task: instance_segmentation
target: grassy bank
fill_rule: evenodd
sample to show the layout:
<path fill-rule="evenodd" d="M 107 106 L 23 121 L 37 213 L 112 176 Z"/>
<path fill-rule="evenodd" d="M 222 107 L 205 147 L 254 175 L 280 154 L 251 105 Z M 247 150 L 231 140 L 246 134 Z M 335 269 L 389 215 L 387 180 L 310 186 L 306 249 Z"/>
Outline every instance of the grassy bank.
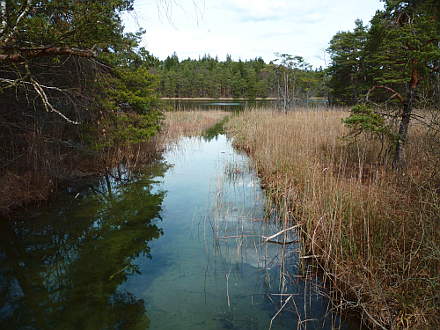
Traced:
<path fill-rule="evenodd" d="M 175 141 L 180 137 L 185 136 L 195 136 L 202 135 L 205 131 L 224 119 L 230 113 L 223 111 L 209 110 L 211 111 L 173 111 L 165 113 L 165 120 L 161 135 L 161 139 L 166 143 L 171 143 Z"/>
<path fill-rule="evenodd" d="M 359 311 L 366 323 L 374 327 L 393 328 L 432 329 L 439 326 L 440 298 L 440 239 L 440 182 L 438 146 L 422 127 L 413 125 L 406 155 L 408 166 L 404 173 L 397 173 L 390 169 L 380 155 L 381 145 L 365 138 L 360 138 L 355 142 L 342 139 L 347 133 L 340 120 L 348 115 L 344 110 L 311 112 L 304 110 L 285 115 L 269 111 L 246 112 L 230 120 L 226 127 L 236 146 L 248 152 L 253 159 L 267 193 L 290 220 L 301 224 L 304 243 L 304 256 L 309 258 L 323 272 L 337 308 Z"/>

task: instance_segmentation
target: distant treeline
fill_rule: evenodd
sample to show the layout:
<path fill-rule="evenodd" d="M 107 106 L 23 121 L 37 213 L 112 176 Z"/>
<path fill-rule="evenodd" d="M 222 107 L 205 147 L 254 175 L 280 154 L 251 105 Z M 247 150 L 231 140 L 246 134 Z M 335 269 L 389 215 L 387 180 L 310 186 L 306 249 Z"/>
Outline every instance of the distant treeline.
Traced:
<path fill-rule="evenodd" d="M 160 81 L 159 92 L 162 97 L 209 97 L 213 98 L 226 97 L 240 98 L 279 97 L 282 81 L 282 66 L 276 61 L 267 63 L 261 58 L 243 61 L 233 61 L 229 55 L 224 61 L 206 55 L 202 58 L 181 60 L 174 54 L 161 61 L 157 60 L 154 66 Z M 295 90 L 295 97 L 300 98 L 326 96 L 324 84 L 324 69 L 313 69 L 302 60 L 303 67 L 290 68 L 295 72 L 295 81 L 290 87 Z"/>

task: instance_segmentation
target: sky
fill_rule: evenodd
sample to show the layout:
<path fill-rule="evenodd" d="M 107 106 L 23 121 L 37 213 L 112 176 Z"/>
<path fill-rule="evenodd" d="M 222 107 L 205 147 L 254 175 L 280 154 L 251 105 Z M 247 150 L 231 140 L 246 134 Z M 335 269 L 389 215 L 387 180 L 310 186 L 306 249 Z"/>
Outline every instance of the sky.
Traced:
<path fill-rule="evenodd" d="M 180 59 L 195 58 L 208 54 L 213 57 L 218 56 L 222 61 L 229 53 L 234 60 L 261 57 L 267 62 L 275 59 L 274 53 L 284 53 L 303 57 L 309 63 L 316 67 L 329 65 L 329 57 L 325 51 L 333 35 L 339 31 L 346 31 L 354 29 L 354 21 L 358 18 L 368 23 L 376 11 L 384 7 L 379 0 L 135 0 L 135 11 L 124 15 L 124 23 L 127 31 L 134 31 L 140 28 L 146 29 L 146 33 L 143 37 L 142 45 L 161 60 L 176 52 Z"/>

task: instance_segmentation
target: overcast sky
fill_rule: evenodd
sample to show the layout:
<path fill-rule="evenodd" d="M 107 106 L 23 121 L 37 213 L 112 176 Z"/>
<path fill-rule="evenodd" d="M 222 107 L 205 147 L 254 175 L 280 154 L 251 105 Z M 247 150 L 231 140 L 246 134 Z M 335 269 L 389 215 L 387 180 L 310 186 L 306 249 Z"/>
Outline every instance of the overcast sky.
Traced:
<path fill-rule="evenodd" d="M 274 52 L 303 56 L 307 61 L 315 66 L 325 66 L 328 61 L 325 51 L 331 38 L 336 32 L 350 30 L 354 27 L 354 20 L 360 18 L 367 24 L 378 8 L 384 8 L 379 0 L 135 0 L 135 12 L 124 16 L 126 30 L 133 31 L 140 27 L 146 30 L 142 45 L 157 57 L 163 59 L 174 52 L 182 59 L 188 57 L 197 58 L 206 54 L 224 59 L 227 54 L 231 54 L 233 59 L 248 59 L 261 56 L 267 62 L 274 59 Z"/>

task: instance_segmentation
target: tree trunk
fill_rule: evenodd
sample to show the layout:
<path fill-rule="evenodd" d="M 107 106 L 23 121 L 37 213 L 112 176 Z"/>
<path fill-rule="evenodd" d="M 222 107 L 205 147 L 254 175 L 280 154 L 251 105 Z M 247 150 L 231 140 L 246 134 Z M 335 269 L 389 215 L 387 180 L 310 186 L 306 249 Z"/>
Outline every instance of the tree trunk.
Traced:
<path fill-rule="evenodd" d="M 404 150 L 404 146 L 406 142 L 407 138 L 409 125 L 412 111 L 413 107 L 413 103 L 415 95 L 415 88 L 409 86 L 408 96 L 406 101 L 403 106 L 403 111 L 401 116 L 401 120 L 399 129 L 398 138 L 397 138 L 395 151 L 393 163 L 393 168 L 398 169 L 403 168 L 405 164 Z"/>
<path fill-rule="evenodd" d="M 287 114 L 287 110 L 289 99 L 289 87 L 288 85 L 289 77 L 288 73 L 284 73 L 284 98 L 283 109 L 285 114 Z"/>
<path fill-rule="evenodd" d="M 280 74 L 278 71 L 277 76 L 277 91 L 278 95 L 277 106 L 280 111 L 281 111 L 282 104 L 283 100 L 283 97 L 281 89 L 281 81 Z"/>

